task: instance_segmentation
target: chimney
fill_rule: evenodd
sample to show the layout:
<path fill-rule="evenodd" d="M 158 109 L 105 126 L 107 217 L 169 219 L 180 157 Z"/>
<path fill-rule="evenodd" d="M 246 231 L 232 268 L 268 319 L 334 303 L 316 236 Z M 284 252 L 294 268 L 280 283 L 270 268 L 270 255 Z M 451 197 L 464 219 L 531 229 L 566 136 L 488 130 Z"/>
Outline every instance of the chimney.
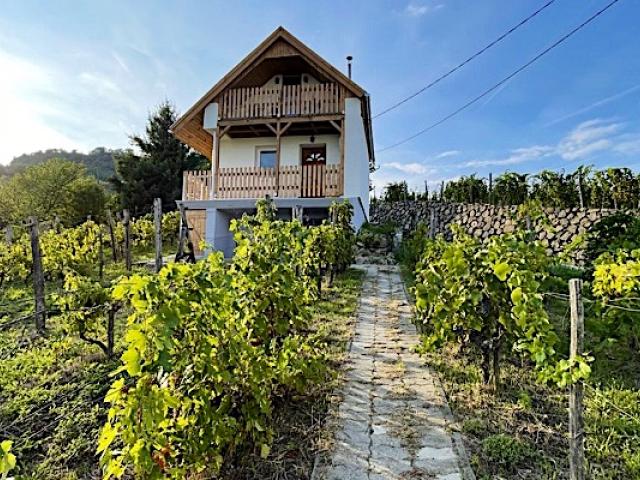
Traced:
<path fill-rule="evenodd" d="M 348 74 L 348 78 L 351 79 L 352 77 L 352 63 L 353 57 L 350 55 L 346 57 L 347 63 Z"/>

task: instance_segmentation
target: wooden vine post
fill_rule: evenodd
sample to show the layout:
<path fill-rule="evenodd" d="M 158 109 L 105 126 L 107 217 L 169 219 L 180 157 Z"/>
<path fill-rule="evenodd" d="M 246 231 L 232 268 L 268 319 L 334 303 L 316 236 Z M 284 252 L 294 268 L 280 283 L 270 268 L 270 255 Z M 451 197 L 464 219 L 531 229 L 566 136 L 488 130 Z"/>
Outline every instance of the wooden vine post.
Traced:
<path fill-rule="evenodd" d="M 100 280 L 103 280 L 104 274 L 104 266 L 105 262 L 104 253 L 104 242 L 102 225 L 98 224 L 98 240 L 99 246 L 98 244 L 99 250 L 99 276 Z"/>
<path fill-rule="evenodd" d="M 488 198 L 488 202 L 489 204 L 493 204 L 493 177 L 491 172 L 490 171 L 488 179 L 489 177 Z"/>
<path fill-rule="evenodd" d="M 438 216 L 436 207 L 431 207 L 430 210 L 429 236 L 430 239 L 435 239 L 437 230 L 438 228 Z"/>
<path fill-rule="evenodd" d="M 162 203 L 161 198 L 155 198 L 153 203 L 154 209 L 154 216 L 155 238 L 155 270 L 157 274 L 161 270 L 163 262 L 162 251 Z"/>
<path fill-rule="evenodd" d="M 112 250 L 112 258 L 115 263 L 117 260 L 117 245 L 115 233 L 115 225 L 113 217 L 111 210 L 107 210 L 107 219 L 109 231 L 110 239 Z"/>
<path fill-rule="evenodd" d="M 41 333 L 45 332 L 46 324 L 45 286 L 44 279 L 44 274 L 42 266 L 42 260 L 39 239 L 38 220 L 34 217 L 30 217 L 29 222 L 32 257 L 32 274 L 34 289 L 35 310 L 34 314 L 36 329 Z"/>
<path fill-rule="evenodd" d="M 115 327 L 115 318 L 117 311 L 118 307 L 114 305 L 108 306 L 107 340 L 107 356 L 112 359 L 115 347 L 115 337 L 114 333 Z"/>
<path fill-rule="evenodd" d="M 126 269 L 127 271 L 131 271 L 132 264 L 131 253 L 131 244 L 130 217 L 129 210 L 125 209 L 123 212 L 124 238 L 124 253 Z"/>
<path fill-rule="evenodd" d="M 583 382 L 581 380 L 571 384 L 570 391 L 569 408 L 570 458 L 570 480 L 584 480 L 585 476 L 584 467 L 584 429 L 583 406 Z M 570 361 L 572 362 L 583 353 L 584 339 L 584 310 L 582 296 L 582 279 L 571 279 L 569 282 L 570 298 L 571 320 L 570 349 Z"/>
<path fill-rule="evenodd" d="M 13 229 L 12 225 L 8 225 L 6 226 L 5 235 L 6 242 L 8 245 L 12 245 L 14 236 L 13 233 Z"/>
<path fill-rule="evenodd" d="M 581 170 L 578 174 L 577 182 L 579 198 L 580 206 L 580 208 L 584 208 L 585 204 L 584 205 L 583 186 L 582 178 L 582 174 Z"/>

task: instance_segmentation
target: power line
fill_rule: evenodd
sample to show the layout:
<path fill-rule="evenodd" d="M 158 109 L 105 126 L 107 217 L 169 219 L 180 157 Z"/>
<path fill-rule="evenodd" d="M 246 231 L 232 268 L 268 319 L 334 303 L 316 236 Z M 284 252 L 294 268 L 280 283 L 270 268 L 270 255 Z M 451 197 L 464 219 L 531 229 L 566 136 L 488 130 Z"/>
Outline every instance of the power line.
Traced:
<path fill-rule="evenodd" d="M 481 49 L 456 66 L 437 78 L 427 85 L 412 94 L 373 116 L 373 119 L 377 118 L 393 110 L 419 95 L 430 88 L 434 86 L 472 61 L 500 42 L 536 16 L 545 9 L 555 2 L 557 0 L 550 0 L 545 4 L 504 33 Z"/>
<path fill-rule="evenodd" d="M 601 15 L 620 0 L 613 0 L 582 23 L 566 34 L 509 75 L 479 95 L 436 122 L 408 137 L 384 148 L 378 151 L 378 153 L 394 148 L 408 142 L 440 125 L 468 108 L 501 86 L 534 63 L 542 57 L 561 44 Z"/>

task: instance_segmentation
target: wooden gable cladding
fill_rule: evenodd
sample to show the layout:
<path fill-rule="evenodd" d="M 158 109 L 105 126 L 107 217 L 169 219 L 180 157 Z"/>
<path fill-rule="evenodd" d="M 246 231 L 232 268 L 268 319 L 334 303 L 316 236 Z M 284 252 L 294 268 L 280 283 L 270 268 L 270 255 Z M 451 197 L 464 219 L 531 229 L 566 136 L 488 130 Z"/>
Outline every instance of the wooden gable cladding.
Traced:
<path fill-rule="evenodd" d="M 265 58 L 283 57 L 295 55 L 300 55 L 299 51 L 289 43 L 283 40 L 284 39 L 280 39 L 275 42 L 261 55 Z"/>

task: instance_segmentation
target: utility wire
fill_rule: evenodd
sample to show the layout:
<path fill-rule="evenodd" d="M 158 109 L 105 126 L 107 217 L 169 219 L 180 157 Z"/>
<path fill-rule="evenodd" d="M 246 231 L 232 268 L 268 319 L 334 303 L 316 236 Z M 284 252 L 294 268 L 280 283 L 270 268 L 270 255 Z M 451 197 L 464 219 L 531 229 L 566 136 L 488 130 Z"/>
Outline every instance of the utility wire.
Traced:
<path fill-rule="evenodd" d="M 500 42 L 536 16 L 545 9 L 555 2 L 557 0 L 550 0 L 545 4 L 507 31 L 478 51 L 453 68 L 437 78 L 427 85 L 412 94 L 373 116 L 373 119 L 377 118 L 397 108 L 432 87 L 472 61 Z"/>
<path fill-rule="evenodd" d="M 542 57 L 561 44 L 601 15 L 620 0 L 613 0 L 582 23 L 563 36 L 523 65 L 506 77 L 479 95 L 452 112 L 441 119 L 410 136 L 378 151 L 377 153 L 383 152 L 401 145 L 408 142 L 440 125 L 468 108 L 501 86 L 534 63 Z"/>

